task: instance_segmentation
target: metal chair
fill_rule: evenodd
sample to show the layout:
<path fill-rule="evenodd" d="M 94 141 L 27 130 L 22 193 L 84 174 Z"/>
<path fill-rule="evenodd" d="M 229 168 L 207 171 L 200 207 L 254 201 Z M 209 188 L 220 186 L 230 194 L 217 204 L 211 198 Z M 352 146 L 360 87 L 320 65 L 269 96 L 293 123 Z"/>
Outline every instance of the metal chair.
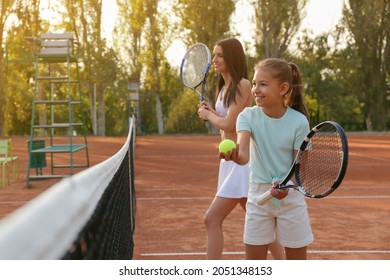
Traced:
<path fill-rule="evenodd" d="M 13 155 L 12 150 L 12 144 L 11 139 L 3 139 L 1 140 L 0 141 L 0 156 L 1 174 L 1 178 L 0 187 L 4 187 L 6 182 L 6 176 L 7 178 L 7 184 L 11 183 L 10 182 L 10 174 L 11 176 L 10 170 L 12 173 L 12 175 L 14 179 L 18 180 L 19 178 L 20 168 L 19 163 L 19 159 L 18 157 Z M 9 165 L 13 166 L 12 167 L 11 170 Z"/>

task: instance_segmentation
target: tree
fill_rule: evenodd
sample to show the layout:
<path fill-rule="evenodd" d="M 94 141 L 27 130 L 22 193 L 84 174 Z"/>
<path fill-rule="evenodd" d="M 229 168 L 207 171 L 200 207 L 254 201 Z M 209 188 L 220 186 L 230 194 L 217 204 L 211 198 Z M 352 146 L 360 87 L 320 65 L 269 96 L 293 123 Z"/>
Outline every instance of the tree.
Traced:
<path fill-rule="evenodd" d="M 164 121 L 162 105 L 162 95 L 161 86 L 162 82 L 161 71 L 161 67 L 164 66 L 166 61 L 165 52 L 168 46 L 163 44 L 168 27 L 167 19 L 163 13 L 159 13 L 159 0 L 149 0 L 145 2 L 145 7 L 147 22 L 147 29 L 145 33 L 145 43 L 146 47 L 142 56 L 142 60 L 145 67 L 145 81 L 144 86 L 146 91 L 153 93 L 155 97 L 156 115 L 158 131 L 159 135 L 164 133 Z"/>
<path fill-rule="evenodd" d="M 117 49 L 121 46 L 122 50 L 121 55 L 124 59 L 124 67 L 131 77 L 141 78 L 142 84 L 142 88 L 140 92 L 141 122 L 142 131 L 156 132 L 163 134 L 165 130 L 164 123 L 170 102 L 169 91 L 171 88 L 170 83 L 172 75 L 165 53 L 171 42 L 172 26 L 166 15 L 168 14 L 166 5 L 169 1 L 150 0 L 146 1 L 134 0 L 118 0 L 120 18 L 117 30 L 119 35 L 123 38 L 123 30 L 131 38 L 124 40 L 119 38 Z"/>
<path fill-rule="evenodd" d="M 298 30 L 301 22 L 305 14 L 304 9 L 308 1 L 306 0 L 296 0 L 292 1 L 278 0 L 271 1 L 267 0 L 256 0 L 252 2 L 255 12 L 255 20 L 256 30 L 261 32 L 262 36 L 255 36 L 255 44 L 259 57 L 282 57 L 290 44 L 292 39 Z"/>
<path fill-rule="evenodd" d="M 187 47 L 198 42 L 206 44 L 209 48 L 213 48 L 215 43 L 219 40 L 231 36 L 230 29 L 230 20 L 235 9 L 236 0 L 212 0 L 208 1 L 190 0 L 179 0 L 178 4 L 175 8 L 175 12 L 179 19 L 177 23 L 180 37 L 184 42 Z M 211 69 L 207 79 L 205 97 L 212 105 L 215 99 L 216 77 Z M 198 117 L 193 108 L 188 108 L 186 119 L 193 119 L 196 124 Z M 207 122 L 204 124 L 207 126 L 209 133 L 214 133 L 217 131 Z M 185 103 L 185 101 L 179 101 L 179 103 Z M 182 91 L 187 90 L 182 87 Z M 186 98 L 184 94 L 182 98 Z"/>
<path fill-rule="evenodd" d="M 144 33 L 146 17 L 144 6 L 144 1 L 140 0 L 117 0 L 118 10 L 117 19 L 117 23 L 114 29 L 114 47 L 118 56 L 121 59 L 119 63 L 122 70 L 121 73 L 122 75 L 121 80 L 128 81 L 130 77 L 140 80 L 142 69 L 141 57 L 143 40 L 142 37 Z M 137 102 L 138 109 L 137 122 L 140 127 L 143 121 L 141 101 L 144 102 L 144 98 L 140 98 L 140 91 L 138 91 L 139 99 Z M 129 93 L 127 90 L 126 92 L 127 96 Z M 126 33 L 126 37 L 122 35 Z M 132 101 L 128 100 L 129 104 Z"/>
<path fill-rule="evenodd" d="M 311 40 L 310 35 L 306 33 L 299 39 L 297 47 L 299 53 L 291 60 L 298 64 L 302 73 L 305 86 L 304 92 L 307 106 L 310 114 L 311 127 L 325 120 L 333 120 L 338 122 L 345 128 L 356 130 L 361 129 L 359 117 L 361 116 L 361 106 L 357 99 L 356 95 L 352 94 L 351 86 L 357 85 L 351 81 L 355 81 L 355 67 L 356 57 L 346 49 L 339 50 L 331 47 L 329 43 L 330 39 L 336 40 L 336 45 L 338 42 L 336 37 L 332 37 L 330 33 L 324 33 Z M 344 62 L 348 60 L 348 65 Z"/>
<path fill-rule="evenodd" d="M 4 118 L 1 118 L 4 114 L 5 94 L 4 87 L 5 76 L 4 78 L 5 66 L 5 52 L 3 44 L 4 42 L 6 32 L 5 31 L 5 25 L 7 20 L 11 13 L 11 9 L 15 1 L 16 0 L 11 0 L 9 1 L 0 1 L 0 135 L 4 135 Z"/>
<path fill-rule="evenodd" d="M 7 30 L 2 32 L 2 36 L 6 33 L 8 34 L 6 43 L 7 47 L 7 53 L 9 60 L 2 65 L 4 71 L 1 71 L 0 76 L 3 80 L 0 85 L 2 102 L 0 103 L 0 107 L 4 106 L 1 112 L 1 118 L 3 122 L 4 133 L 9 135 L 22 134 L 28 134 L 31 121 L 32 86 L 28 83 L 33 76 L 34 70 L 34 64 L 25 62 L 25 58 L 34 56 L 32 44 L 27 38 L 36 37 L 45 26 L 44 22 L 40 17 L 40 0 L 27 1 L 21 0 L 7 2 L 14 5 L 8 6 L 9 10 L 8 13 L 13 15 L 16 20 L 12 21 Z M 39 116 L 40 121 L 44 121 L 45 116 L 40 112 Z M 3 0 L 2 5 L 7 3 Z"/>
<path fill-rule="evenodd" d="M 92 122 L 92 128 L 94 135 L 104 136 L 106 127 L 105 121 L 106 117 L 105 113 L 106 105 L 106 101 L 104 94 L 106 87 L 114 82 L 117 74 L 116 60 L 113 50 L 107 47 L 106 41 L 102 36 L 101 27 L 102 29 L 102 8 L 103 0 L 63 0 L 63 3 L 66 8 L 66 14 L 63 15 L 63 21 L 62 25 L 70 32 L 74 33 L 80 45 L 79 51 L 81 52 L 84 69 L 83 74 L 83 80 L 87 80 L 90 105 L 90 115 Z M 95 120 L 95 115 L 96 105 L 94 101 L 96 96 L 98 108 L 97 111 L 97 120 Z"/>
<path fill-rule="evenodd" d="M 141 75 L 142 66 L 139 59 L 142 49 L 142 36 L 145 31 L 145 27 L 146 15 L 144 7 L 144 0 L 117 0 L 118 10 L 118 24 L 114 31 L 114 45 L 117 52 L 123 61 L 123 66 L 131 77 L 140 77 Z M 123 34 L 127 34 L 127 36 L 123 36 Z"/>
<path fill-rule="evenodd" d="M 187 91 L 179 97 L 181 98 L 177 98 L 176 106 L 172 106 L 167 117 L 167 123 L 166 127 L 168 133 L 178 133 L 176 132 L 185 133 L 203 133 L 207 132 L 207 129 L 202 121 L 198 118 L 192 118 L 191 115 L 196 115 L 197 107 L 193 106 L 199 102 L 198 96 L 192 92 Z M 190 111 L 190 114 L 187 112 Z"/>
<path fill-rule="evenodd" d="M 351 48 L 355 49 L 360 61 L 358 67 L 359 71 L 360 85 L 359 91 L 355 93 L 364 104 L 363 111 L 365 117 L 367 130 L 387 130 L 387 125 L 386 120 L 388 107 L 388 103 L 386 100 L 388 87 L 387 83 L 389 76 L 390 62 L 389 58 L 390 46 L 390 0 L 349 0 L 347 5 L 345 4 L 343 8 L 344 23 L 352 36 Z"/>
<path fill-rule="evenodd" d="M 180 25 L 184 43 L 188 46 L 197 42 L 201 42 L 211 47 L 214 45 L 217 40 L 229 35 L 230 27 L 230 19 L 235 9 L 236 0 L 219 0 L 221 1 L 213 0 L 208 1 L 190 0 L 179 0 L 175 10 L 180 20 L 179 23 Z"/>

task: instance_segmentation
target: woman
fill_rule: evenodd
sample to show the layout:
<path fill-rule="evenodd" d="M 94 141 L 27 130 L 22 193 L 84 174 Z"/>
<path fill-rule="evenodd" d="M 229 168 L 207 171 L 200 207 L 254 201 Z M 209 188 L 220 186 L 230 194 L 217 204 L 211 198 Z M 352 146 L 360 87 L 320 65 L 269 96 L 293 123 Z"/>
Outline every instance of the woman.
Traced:
<path fill-rule="evenodd" d="M 202 120 L 208 121 L 214 126 L 220 130 L 221 140 L 230 139 L 236 142 L 237 138 L 236 129 L 236 121 L 239 114 L 244 108 L 252 106 L 253 100 L 251 93 L 251 84 L 247 77 L 247 67 L 245 54 L 241 44 L 237 39 L 229 38 L 217 42 L 214 48 L 212 62 L 216 73 L 218 73 L 218 80 L 217 84 L 215 110 L 205 101 L 200 104 L 198 112 L 199 116 Z M 224 243 L 222 224 L 225 219 L 239 203 L 245 211 L 249 184 L 249 164 L 239 165 L 233 162 L 221 159 L 219 170 L 217 194 L 205 214 L 204 221 L 207 231 L 207 259 L 221 259 Z M 275 244 L 275 248 L 271 247 L 274 257 L 278 259 L 283 258 L 283 252 L 281 247 Z"/>

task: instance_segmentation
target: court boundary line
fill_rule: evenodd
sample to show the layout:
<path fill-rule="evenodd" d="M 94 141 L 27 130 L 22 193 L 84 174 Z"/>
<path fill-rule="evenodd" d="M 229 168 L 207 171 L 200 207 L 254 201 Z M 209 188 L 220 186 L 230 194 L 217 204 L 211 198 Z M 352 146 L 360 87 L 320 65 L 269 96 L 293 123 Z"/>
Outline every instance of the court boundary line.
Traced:
<path fill-rule="evenodd" d="M 390 250 L 308 250 L 307 253 L 310 254 L 390 254 Z M 208 253 L 204 252 L 188 252 L 186 253 L 172 252 L 170 253 L 141 253 L 140 256 L 145 257 L 167 256 L 188 256 L 205 255 Z M 221 254 L 226 255 L 245 255 L 245 252 L 224 252 Z"/>
<path fill-rule="evenodd" d="M 349 152 L 349 156 L 355 156 L 359 157 L 372 159 L 376 160 L 389 162 L 390 160 L 390 159 L 386 158 L 383 158 L 374 156 L 370 156 L 362 154 L 351 152 L 353 153 Z"/>
<path fill-rule="evenodd" d="M 215 198 L 211 196 L 209 197 L 137 197 L 137 200 L 209 200 Z M 325 200 L 333 199 L 390 199 L 390 195 L 385 195 L 381 196 L 330 196 L 323 199 L 327 199 Z"/>
<path fill-rule="evenodd" d="M 138 197 L 135 199 L 140 200 L 190 200 L 209 200 L 215 198 L 211 196 L 208 197 Z M 390 195 L 385 195 L 381 196 L 330 196 L 323 199 L 327 199 L 325 200 L 333 199 L 390 199 Z M 0 201 L 0 204 L 20 204 L 27 203 L 30 201 L 28 200 L 24 201 Z"/>
<path fill-rule="evenodd" d="M 138 197 L 135 199 L 140 200 L 190 200 L 209 200 L 215 198 L 211 196 L 208 197 Z M 327 200 L 332 199 L 390 199 L 390 195 L 384 195 L 380 196 L 376 195 L 378 196 L 330 196 L 325 198 L 323 198 Z M 0 204 L 22 204 L 30 202 L 30 200 L 25 200 L 27 201 L 0 201 Z"/>

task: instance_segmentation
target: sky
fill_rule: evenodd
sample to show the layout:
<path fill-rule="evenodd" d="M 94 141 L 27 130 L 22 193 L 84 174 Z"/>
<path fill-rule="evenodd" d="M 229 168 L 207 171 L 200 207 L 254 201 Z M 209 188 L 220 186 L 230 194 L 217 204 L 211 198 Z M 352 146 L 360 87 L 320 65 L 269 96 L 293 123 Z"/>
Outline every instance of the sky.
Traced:
<path fill-rule="evenodd" d="M 301 28 L 310 27 L 314 32 L 316 34 L 329 30 L 337 24 L 340 19 L 342 15 L 342 10 L 343 0 L 310 0 L 308 5 L 307 16 L 304 20 Z"/>
<path fill-rule="evenodd" d="M 307 7 L 307 15 L 301 25 L 300 30 L 311 29 L 314 36 L 332 29 L 337 24 L 341 17 L 343 0 L 309 0 Z M 246 0 L 239 0 L 237 9 L 240 10 L 234 19 L 236 22 L 235 29 L 242 34 L 242 40 L 246 41 L 250 41 L 252 35 L 254 34 L 248 29 L 251 13 L 251 8 L 249 8 Z M 185 51 L 185 47 L 179 42 L 174 42 L 170 49 L 168 49 L 167 55 L 172 63 L 175 65 L 180 65 L 181 59 L 184 55 Z M 242 15 L 249 15 L 250 16 L 244 16 Z"/>
<path fill-rule="evenodd" d="M 315 35 L 330 30 L 334 26 L 335 26 L 341 17 L 343 0 L 309 0 L 308 4 L 306 8 L 307 12 L 307 16 L 303 21 L 301 25 L 300 30 L 308 28 L 312 30 Z M 250 30 L 248 31 L 246 26 L 248 26 L 250 19 L 254 14 L 248 6 L 247 1 L 243 0 L 239 0 L 237 9 L 239 10 L 238 15 L 235 19 L 237 22 L 236 27 L 239 32 L 243 34 L 242 37 L 246 40 L 250 40 L 251 32 Z M 243 16 L 243 14 L 248 14 L 249 12 L 249 16 Z"/>
<path fill-rule="evenodd" d="M 310 28 L 313 32 L 315 36 L 322 32 L 327 31 L 336 25 L 341 17 L 343 0 L 309 0 L 307 8 L 307 17 L 302 21 L 301 29 Z M 250 18 L 253 11 L 248 6 L 248 0 L 238 0 L 237 7 L 238 11 L 235 18 L 234 17 L 235 24 L 234 24 L 236 31 L 242 33 L 242 40 L 247 41 L 251 39 L 251 32 L 247 27 L 249 24 Z M 116 0 L 103 0 L 103 34 L 109 38 L 115 24 L 117 11 Z M 56 4 L 54 0 L 42 0 L 43 7 L 49 7 Z M 46 17 L 51 18 L 50 14 Z"/>
<path fill-rule="evenodd" d="M 330 29 L 337 23 L 341 16 L 343 0 L 310 0 L 307 9 L 307 16 L 304 20 L 302 24 L 301 28 L 305 28 L 309 27 L 317 34 Z M 106 0 L 102 2 L 104 3 L 103 12 L 105 30 L 108 35 L 111 31 L 115 23 L 116 14 L 117 12 L 116 1 L 110 0 Z M 239 16 L 241 20 L 237 19 L 238 23 L 242 25 L 242 31 L 247 27 L 243 27 L 248 23 L 248 17 L 242 17 L 243 12 L 245 14 L 244 10 L 247 9 L 247 1 L 243 0 L 239 0 L 238 3 L 240 9 Z"/>
<path fill-rule="evenodd" d="M 326 31 L 330 30 L 337 24 L 341 17 L 343 0 L 309 0 L 307 8 L 307 16 L 303 21 L 300 30 L 307 29 L 307 28 L 312 30 L 314 36 Z M 247 27 L 249 24 L 250 16 L 243 16 L 251 13 L 250 8 L 248 11 L 248 1 L 242 0 L 238 0 L 238 7 L 239 11 L 234 20 L 236 22 L 235 27 L 238 32 L 242 33 L 242 40 L 246 41 L 250 41 L 251 36 L 251 32 Z M 116 14 L 117 12 L 116 1 L 110 0 L 105 0 L 103 3 L 103 32 L 106 34 L 110 34 L 115 23 Z M 180 65 L 181 59 L 185 52 L 185 48 L 180 42 L 176 41 L 172 45 L 168 50 L 167 55 L 173 64 Z"/>

